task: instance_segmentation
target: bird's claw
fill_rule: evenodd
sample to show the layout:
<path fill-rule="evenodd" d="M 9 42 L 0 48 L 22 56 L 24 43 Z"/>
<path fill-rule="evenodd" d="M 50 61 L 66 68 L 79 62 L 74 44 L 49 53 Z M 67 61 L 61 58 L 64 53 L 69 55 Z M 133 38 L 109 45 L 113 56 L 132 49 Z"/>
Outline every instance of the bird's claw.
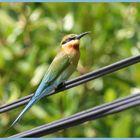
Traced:
<path fill-rule="evenodd" d="M 63 87 L 64 85 L 65 87 L 65 81 L 64 81 L 58 85 L 57 88 L 58 89 Z"/>

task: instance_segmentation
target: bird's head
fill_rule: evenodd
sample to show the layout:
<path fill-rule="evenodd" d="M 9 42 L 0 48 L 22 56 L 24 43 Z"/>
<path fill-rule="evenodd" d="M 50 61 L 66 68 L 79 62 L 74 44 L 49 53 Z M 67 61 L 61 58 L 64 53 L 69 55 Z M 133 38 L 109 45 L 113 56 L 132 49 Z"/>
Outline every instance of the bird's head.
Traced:
<path fill-rule="evenodd" d="M 74 34 L 71 34 L 64 36 L 61 42 L 62 49 L 63 48 L 68 47 L 72 47 L 76 49 L 80 48 L 79 47 L 80 41 L 81 38 L 87 34 L 91 33 L 89 32 L 85 32 L 78 35 Z"/>

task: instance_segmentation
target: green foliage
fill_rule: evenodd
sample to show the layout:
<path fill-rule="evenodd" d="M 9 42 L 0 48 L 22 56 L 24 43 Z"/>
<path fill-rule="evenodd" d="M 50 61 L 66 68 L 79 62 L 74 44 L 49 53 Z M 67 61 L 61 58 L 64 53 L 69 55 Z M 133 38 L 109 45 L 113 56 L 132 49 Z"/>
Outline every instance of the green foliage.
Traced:
<path fill-rule="evenodd" d="M 86 31 L 91 31 L 92 33 L 81 40 L 80 51 L 81 49 L 81 56 L 77 71 L 73 74 L 71 78 L 75 77 L 94 70 L 122 59 L 134 55 L 139 54 L 140 46 L 140 5 L 136 3 L 55 3 L 0 3 L 0 105 L 12 102 L 35 91 L 43 75 L 59 49 L 59 45 L 62 37 L 67 34 L 72 33 L 80 33 Z M 17 125 L 5 136 L 7 136 L 30 129 L 49 122 L 71 115 L 75 113 L 106 102 L 110 102 L 118 98 L 131 94 L 138 91 L 140 86 L 140 64 L 135 65 L 109 75 L 68 90 L 53 96 L 43 99 L 33 107 L 29 111 Z M 140 117 L 139 108 L 129 110 L 93 121 L 59 132 L 50 135 L 47 137 L 140 137 Z M 24 107 L 20 107 L 18 108 L 0 115 L 0 135 L 3 135 L 4 131 L 18 115 Z"/>

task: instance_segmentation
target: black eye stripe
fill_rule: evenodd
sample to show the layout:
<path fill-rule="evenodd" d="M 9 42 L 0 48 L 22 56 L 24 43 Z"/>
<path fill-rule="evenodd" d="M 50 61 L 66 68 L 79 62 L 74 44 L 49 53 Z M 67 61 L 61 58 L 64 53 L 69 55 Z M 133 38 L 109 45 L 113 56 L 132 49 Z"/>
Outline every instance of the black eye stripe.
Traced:
<path fill-rule="evenodd" d="M 75 39 L 75 35 L 74 37 L 71 37 L 62 42 L 62 44 L 64 44 L 70 41 Z"/>
<path fill-rule="evenodd" d="M 61 43 L 64 44 L 70 41 L 70 39 L 68 39 L 64 41 Z"/>

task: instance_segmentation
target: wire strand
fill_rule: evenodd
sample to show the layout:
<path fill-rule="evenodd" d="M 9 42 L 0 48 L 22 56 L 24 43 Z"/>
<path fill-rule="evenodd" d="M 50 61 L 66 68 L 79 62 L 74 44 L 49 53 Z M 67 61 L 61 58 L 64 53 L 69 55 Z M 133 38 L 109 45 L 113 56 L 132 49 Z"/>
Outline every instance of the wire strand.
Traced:
<path fill-rule="evenodd" d="M 139 105 L 140 105 L 140 93 L 132 95 L 123 98 L 121 99 L 116 100 L 110 103 L 108 103 L 101 105 L 92 108 L 81 112 L 73 115 L 69 117 L 61 119 L 51 123 L 43 125 L 27 131 L 11 136 L 10 138 L 14 138 L 16 137 L 20 138 L 27 137 L 39 137 L 47 135 L 64 129 L 69 128 L 73 126 L 81 124 L 87 121 L 94 120 L 105 116 L 119 112 L 133 107 Z"/>
<path fill-rule="evenodd" d="M 52 94 L 46 95 L 48 96 L 52 95 L 61 91 L 74 87 L 89 81 L 103 76 L 111 73 L 121 69 L 137 63 L 140 62 L 140 55 L 136 55 L 138 56 L 132 56 L 128 58 L 121 60 L 117 62 L 104 67 L 92 72 L 86 74 L 78 77 L 74 79 L 67 81 L 60 87 L 56 90 L 51 93 Z M 11 110 L 28 103 L 28 102 L 32 96 L 34 94 L 30 94 L 32 95 L 29 95 L 18 100 L 9 104 L 3 105 L 0 107 L 0 113 L 1 113 Z"/>

